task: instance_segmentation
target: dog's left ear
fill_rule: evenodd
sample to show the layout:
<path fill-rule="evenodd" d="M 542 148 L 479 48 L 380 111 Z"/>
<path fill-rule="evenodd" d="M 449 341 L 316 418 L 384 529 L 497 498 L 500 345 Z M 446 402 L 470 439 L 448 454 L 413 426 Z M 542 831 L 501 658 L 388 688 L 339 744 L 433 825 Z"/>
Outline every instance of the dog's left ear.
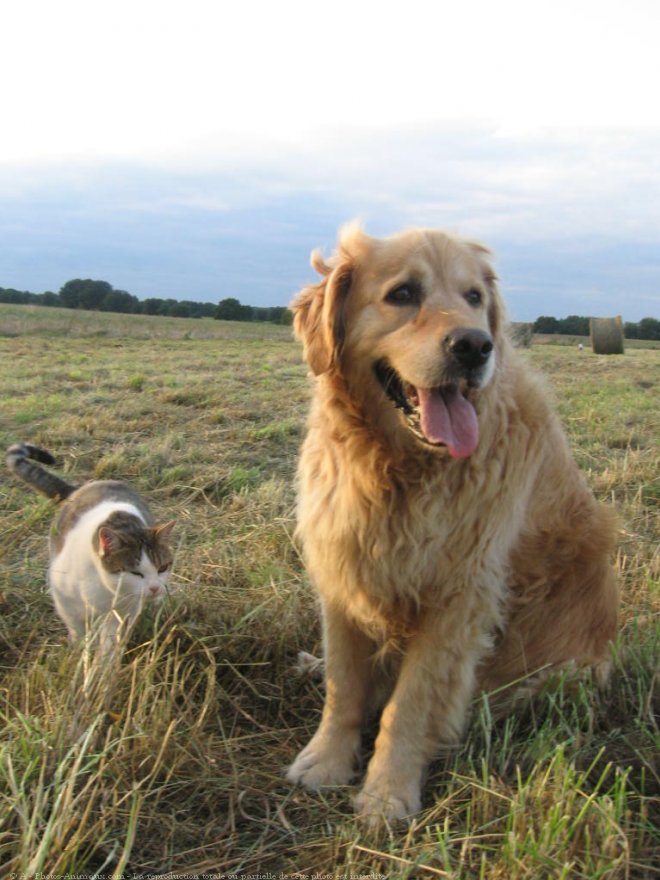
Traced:
<path fill-rule="evenodd" d="M 495 338 L 499 337 L 506 319 L 504 303 L 500 295 L 497 283 L 497 276 L 491 271 L 485 278 L 490 294 L 490 300 L 488 310 L 488 316 L 491 335 Z"/>
<path fill-rule="evenodd" d="M 488 318 L 491 335 L 495 338 L 499 336 L 506 320 L 504 303 L 499 293 L 497 282 L 497 276 L 492 265 L 493 254 L 491 250 L 477 242 L 472 242 L 472 247 L 480 263 L 485 283 L 489 292 Z"/>
<path fill-rule="evenodd" d="M 321 274 L 325 276 L 319 283 L 304 288 L 292 302 L 291 307 L 294 314 L 294 331 L 303 343 L 305 358 L 314 373 L 319 375 L 338 365 L 345 336 L 345 306 L 352 279 L 353 263 L 346 255 L 342 255 L 335 266 L 327 264 L 323 259 L 319 251 L 314 251 L 311 256 L 311 264 Z"/>

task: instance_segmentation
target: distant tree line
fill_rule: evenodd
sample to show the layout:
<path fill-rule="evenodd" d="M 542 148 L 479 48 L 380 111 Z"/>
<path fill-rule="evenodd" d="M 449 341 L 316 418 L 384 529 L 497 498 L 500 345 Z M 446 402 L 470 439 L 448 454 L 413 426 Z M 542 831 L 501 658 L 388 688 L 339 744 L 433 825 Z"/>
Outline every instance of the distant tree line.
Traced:
<path fill-rule="evenodd" d="M 624 334 L 626 338 L 631 339 L 654 340 L 660 340 L 660 320 L 648 317 L 642 319 L 637 323 L 624 322 Z"/>
<path fill-rule="evenodd" d="M 236 298 L 227 298 L 220 301 L 215 310 L 214 317 L 220 320 L 243 321 L 260 321 L 281 324 L 290 324 L 292 320 L 292 315 L 288 308 L 282 306 L 272 307 L 263 307 L 244 305 Z"/>
<path fill-rule="evenodd" d="M 547 316 L 540 316 L 533 324 L 534 333 L 545 334 L 554 334 L 584 336 L 589 336 L 590 330 L 588 317 L 572 315 L 563 319 Z M 629 339 L 660 340 L 660 320 L 648 317 L 641 319 L 639 323 L 624 322 L 624 336 Z"/>
<path fill-rule="evenodd" d="M 245 305 L 235 298 L 225 298 L 217 304 L 184 300 L 153 298 L 141 300 L 126 291 L 115 289 L 106 281 L 87 279 L 74 279 L 64 284 L 58 293 L 48 291 L 38 294 L 12 289 L 0 288 L 0 303 L 27 304 L 124 313 L 171 316 L 189 318 L 211 317 L 221 320 L 267 322 L 279 324 L 291 324 L 292 315 L 289 309 L 283 306 L 265 307 Z M 571 315 L 562 319 L 549 316 L 540 316 L 533 324 L 534 333 L 589 336 L 589 317 Z M 625 337 L 629 339 L 660 340 L 660 320 L 648 317 L 636 323 L 628 322 L 624 324 Z"/>
<path fill-rule="evenodd" d="M 58 293 L 49 291 L 39 294 L 13 289 L 0 288 L 0 303 L 26 304 L 110 312 L 156 315 L 190 318 L 209 317 L 230 320 L 253 321 L 267 321 L 275 323 L 291 323 L 290 311 L 285 307 L 261 307 L 245 306 L 235 299 L 223 299 L 219 304 L 186 300 L 151 298 L 141 300 L 126 291 L 116 289 L 106 281 L 87 279 L 74 279 L 65 283 Z"/>

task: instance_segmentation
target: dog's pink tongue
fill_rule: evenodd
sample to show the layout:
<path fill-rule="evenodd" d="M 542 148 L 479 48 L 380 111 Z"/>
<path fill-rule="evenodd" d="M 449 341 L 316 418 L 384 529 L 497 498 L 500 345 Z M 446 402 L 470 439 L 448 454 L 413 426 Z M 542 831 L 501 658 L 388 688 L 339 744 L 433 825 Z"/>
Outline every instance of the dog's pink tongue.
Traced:
<path fill-rule="evenodd" d="M 469 457 L 475 450 L 479 439 L 478 422 L 476 412 L 471 403 L 456 389 L 447 388 L 441 389 L 427 389 L 417 388 L 421 417 L 421 428 L 426 439 L 432 444 L 446 444 L 451 457 L 462 458 Z"/>

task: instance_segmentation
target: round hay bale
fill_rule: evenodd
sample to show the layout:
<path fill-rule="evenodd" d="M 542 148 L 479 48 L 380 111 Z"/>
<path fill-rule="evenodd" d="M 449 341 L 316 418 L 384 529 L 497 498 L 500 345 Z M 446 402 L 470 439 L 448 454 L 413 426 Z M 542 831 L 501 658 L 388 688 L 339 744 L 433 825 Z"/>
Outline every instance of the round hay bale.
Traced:
<path fill-rule="evenodd" d="M 511 327 L 511 336 L 514 346 L 527 348 L 531 347 L 534 334 L 533 323 L 517 322 L 512 322 Z"/>
<path fill-rule="evenodd" d="M 612 318 L 590 318 L 590 333 L 593 352 L 597 354 L 624 354 L 624 339 L 623 324 L 621 316 L 617 316 Z"/>

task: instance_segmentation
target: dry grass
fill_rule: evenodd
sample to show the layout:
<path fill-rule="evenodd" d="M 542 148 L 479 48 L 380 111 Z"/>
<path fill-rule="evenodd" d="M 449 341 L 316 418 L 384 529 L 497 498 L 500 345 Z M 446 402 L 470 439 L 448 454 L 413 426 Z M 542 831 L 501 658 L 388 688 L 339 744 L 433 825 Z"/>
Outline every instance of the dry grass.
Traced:
<path fill-rule="evenodd" d="M 177 518 L 175 588 L 160 612 L 145 616 L 132 636 L 121 667 L 112 675 L 69 647 L 43 587 L 52 505 L 1 474 L 0 612 L 0 865 L 9 873 L 164 875 L 173 873 L 379 875 L 389 878 L 652 878 L 657 854 L 658 730 L 653 715 L 658 648 L 659 507 L 657 406 L 660 352 L 639 348 L 613 359 L 550 344 L 524 354 L 548 373 L 575 451 L 597 495 L 618 505 L 624 525 L 618 563 L 625 598 L 612 689 L 600 696 L 586 682 L 570 693 L 560 680 L 529 707 L 496 723 L 480 700 L 465 744 L 436 761 L 426 787 L 425 811 L 412 827 L 368 838 L 350 817 L 350 787 L 318 796 L 290 789 L 281 771 L 315 728 L 322 702 L 321 685 L 295 675 L 296 652 L 318 650 L 317 610 L 293 543 L 293 473 L 309 395 L 300 353 L 287 328 L 172 319 L 90 315 L 0 306 L 0 444 L 27 439 L 51 449 L 71 481 L 110 476 L 132 481 L 162 518 Z"/>

